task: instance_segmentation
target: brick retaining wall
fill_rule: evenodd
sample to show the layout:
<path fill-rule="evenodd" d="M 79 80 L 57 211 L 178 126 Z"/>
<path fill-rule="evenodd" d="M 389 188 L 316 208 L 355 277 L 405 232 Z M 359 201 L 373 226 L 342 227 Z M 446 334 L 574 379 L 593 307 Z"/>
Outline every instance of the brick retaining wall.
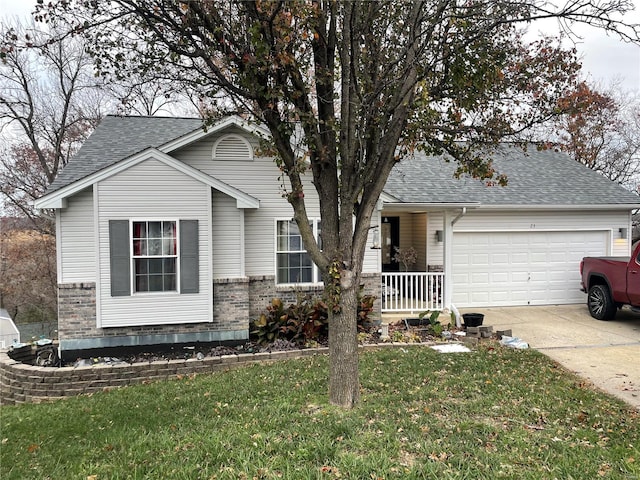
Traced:
<path fill-rule="evenodd" d="M 25 403 L 36 403 L 103 391 L 114 388 L 146 382 L 172 379 L 178 376 L 226 370 L 250 363 L 302 357 L 307 355 L 324 354 L 328 352 L 328 348 L 311 349 L 206 357 L 202 360 L 195 359 L 159 361 L 132 364 L 100 365 L 77 367 L 43 367 L 27 365 L 10 359 L 6 352 L 0 352 L 0 405 L 7 405 Z"/>
<path fill-rule="evenodd" d="M 150 381 L 170 380 L 179 376 L 228 370 L 252 363 L 297 358 L 307 356 L 328 354 L 328 347 L 309 349 L 206 357 L 202 360 L 195 359 L 159 361 L 130 364 L 125 363 L 117 365 L 98 365 L 82 367 L 42 367 L 27 365 L 10 359 L 6 352 L 0 352 L 0 405 L 8 405 L 56 400 L 84 394 L 88 394 Z M 361 350 L 418 346 L 427 345 L 419 343 L 380 343 L 360 346 Z"/>

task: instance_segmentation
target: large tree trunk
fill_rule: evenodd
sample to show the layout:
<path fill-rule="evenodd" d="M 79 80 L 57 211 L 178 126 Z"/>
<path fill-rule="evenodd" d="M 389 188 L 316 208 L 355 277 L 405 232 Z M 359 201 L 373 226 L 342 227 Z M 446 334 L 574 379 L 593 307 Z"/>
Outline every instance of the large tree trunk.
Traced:
<path fill-rule="evenodd" d="M 334 313 L 329 308 L 329 371 L 330 375 L 329 382 L 329 403 L 345 408 L 351 408 L 358 403 L 360 394 L 360 387 L 358 369 L 357 313 L 358 291 L 358 277 L 353 271 L 341 271 L 340 312 Z"/>

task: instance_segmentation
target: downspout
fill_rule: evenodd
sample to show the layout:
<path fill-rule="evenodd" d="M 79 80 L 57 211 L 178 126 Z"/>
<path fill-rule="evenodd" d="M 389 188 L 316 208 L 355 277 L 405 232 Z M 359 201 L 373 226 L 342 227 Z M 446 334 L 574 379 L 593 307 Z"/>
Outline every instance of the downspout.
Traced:
<path fill-rule="evenodd" d="M 449 296 L 449 306 L 451 310 L 455 316 L 456 320 L 456 325 L 459 329 L 461 326 L 461 315 L 457 308 L 453 304 L 450 300 L 451 300 L 451 296 Z M 463 207 L 460 213 L 456 217 L 451 220 L 450 225 L 452 227 L 466 214 L 467 208 Z M 451 291 L 451 279 L 448 283 L 448 290 Z M 452 228 L 451 229 L 451 239 L 453 234 Z M 448 266 L 452 266 L 450 261 Z M 451 244 L 449 248 L 453 248 Z"/>
<path fill-rule="evenodd" d="M 453 227 L 466 213 L 466 207 L 463 207 L 461 212 L 451 221 L 451 226 Z"/>

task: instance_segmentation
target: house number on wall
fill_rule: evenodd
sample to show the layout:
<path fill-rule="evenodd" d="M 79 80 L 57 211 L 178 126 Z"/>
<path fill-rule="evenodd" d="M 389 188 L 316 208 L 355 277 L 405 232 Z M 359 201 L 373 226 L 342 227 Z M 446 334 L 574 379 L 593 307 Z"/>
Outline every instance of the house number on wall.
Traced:
<path fill-rule="evenodd" d="M 530 229 L 535 229 L 536 227 L 536 225 L 534 224 L 530 224 Z"/>

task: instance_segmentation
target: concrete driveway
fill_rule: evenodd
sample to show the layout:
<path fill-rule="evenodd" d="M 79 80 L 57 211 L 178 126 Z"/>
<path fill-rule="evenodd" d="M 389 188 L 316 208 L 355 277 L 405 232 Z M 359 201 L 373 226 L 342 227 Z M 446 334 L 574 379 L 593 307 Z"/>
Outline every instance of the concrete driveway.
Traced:
<path fill-rule="evenodd" d="M 462 309 L 461 313 L 477 312 L 485 315 L 483 324 L 493 326 L 495 330 L 511 329 L 513 335 L 529 343 L 530 347 L 534 348 L 560 363 L 567 369 L 590 381 L 599 388 L 625 401 L 640 411 L 640 314 L 626 309 L 620 310 L 614 321 L 601 321 L 593 319 L 589 314 L 586 305 L 568 305 L 564 306 L 548 306 Z"/>

